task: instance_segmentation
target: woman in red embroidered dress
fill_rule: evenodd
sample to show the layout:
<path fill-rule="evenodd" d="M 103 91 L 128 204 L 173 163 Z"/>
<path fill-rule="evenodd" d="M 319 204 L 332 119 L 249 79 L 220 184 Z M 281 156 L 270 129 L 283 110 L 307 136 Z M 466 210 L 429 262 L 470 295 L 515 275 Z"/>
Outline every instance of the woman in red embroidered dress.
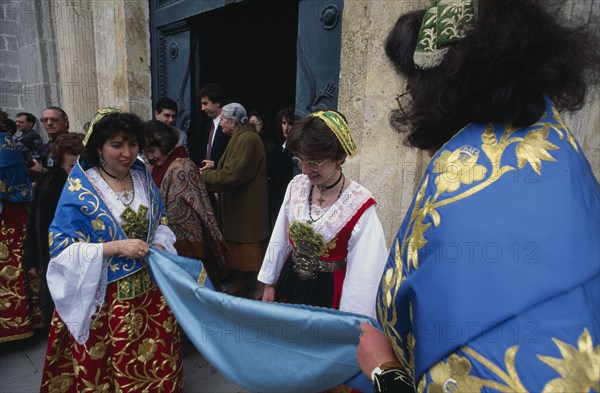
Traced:
<path fill-rule="evenodd" d="M 382 228 L 375 210 L 375 200 L 369 191 L 343 174 L 342 165 L 347 157 L 358 151 L 345 119 L 337 112 L 327 111 L 312 114 L 296 123 L 288 137 L 287 146 L 295 155 L 294 160 L 302 171 L 288 186 L 258 279 L 266 284 L 263 301 L 278 301 L 327 307 L 374 317 L 377 288 L 387 256 L 387 252 Z"/>

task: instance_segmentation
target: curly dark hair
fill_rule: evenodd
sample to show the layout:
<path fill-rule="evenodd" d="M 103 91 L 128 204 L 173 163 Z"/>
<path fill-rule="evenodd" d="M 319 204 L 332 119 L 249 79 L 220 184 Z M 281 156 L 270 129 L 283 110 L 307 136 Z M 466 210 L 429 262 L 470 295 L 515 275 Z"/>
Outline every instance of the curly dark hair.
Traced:
<path fill-rule="evenodd" d="M 128 141 L 137 140 L 139 148 L 141 151 L 146 143 L 143 131 L 143 123 L 137 115 L 130 113 L 111 113 L 106 115 L 99 121 L 93 125 L 92 133 L 85 147 L 82 157 L 85 162 L 93 167 L 99 165 L 99 158 L 98 149 L 101 149 L 106 141 L 121 132 L 124 134 L 124 139 Z"/>
<path fill-rule="evenodd" d="M 80 133 L 66 133 L 58 136 L 50 146 L 51 152 L 51 156 L 55 159 L 57 163 L 56 167 L 61 167 L 64 162 L 64 155 L 67 154 L 78 156 L 84 151 L 84 147 L 83 143 L 84 135 Z"/>
<path fill-rule="evenodd" d="M 174 128 L 160 121 L 155 120 L 151 120 L 144 123 L 144 131 L 147 141 L 147 147 L 158 147 L 162 154 L 166 155 L 174 149 L 178 143 L 179 137 Z"/>
<path fill-rule="evenodd" d="M 330 159 L 334 161 L 345 160 L 347 155 L 342 145 L 333 132 L 322 119 L 315 117 L 309 115 L 295 122 L 288 136 L 286 147 L 294 154 L 302 156 L 303 159 Z M 346 121 L 347 121 L 344 115 L 336 111 Z"/>
<path fill-rule="evenodd" d="M 588 83 L 597 83 L 598 46 L 594 45 L 595 37 L 583 29 L 561 26 L 553 15 L 557 10 L 550 10 L 545 0 L 479 0 L 479 14 L 475 28 L 462 40 L 450 47 L 441 64 L 431 69 L 421 69 L 415 66 L 413 59 L 418 34 L 425 11 L 417 11 L 401 16 L 387 38 L 385 45 L 386 53 L 398 72 L 407 79 L 407 90 L 412 98 L 411 104 L 392 111 L 390 122 L 398 131 L 410 130 L 405 143 L 421 149 L 438 149 L 463 127 L 472 122 L 497 122 L 522 127 L 533 123 L 542 116 L 545 107 L 544 96 L 548 96 L 560 109 L 576 110 L 582 108 Z"/>

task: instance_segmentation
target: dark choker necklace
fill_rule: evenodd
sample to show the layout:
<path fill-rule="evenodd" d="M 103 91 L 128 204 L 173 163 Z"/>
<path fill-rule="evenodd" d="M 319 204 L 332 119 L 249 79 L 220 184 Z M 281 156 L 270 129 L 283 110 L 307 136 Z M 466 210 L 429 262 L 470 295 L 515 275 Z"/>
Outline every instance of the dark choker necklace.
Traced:
<path fill-rule="evenodd" d="M 332 184 L 328 186 L 320 185 L 317 186 L 317 188 L 321 191 L 323 191 L 331 189 L 337 185 L 341 180 L 343 176 L 343 172 L 341 171 L 340 170 L 340 174 L 337 180 Z"/>
<path fill-rule="evenodd" d="M 107 171 L 104 167 L 105 166 L 100 166 L 100 168 L 104 173 L 117 182 L 123 184 L 129 175 L 129 170 L 126 174 L 122 179 L 117 178 L 117 176 L 113 175 Z"/>

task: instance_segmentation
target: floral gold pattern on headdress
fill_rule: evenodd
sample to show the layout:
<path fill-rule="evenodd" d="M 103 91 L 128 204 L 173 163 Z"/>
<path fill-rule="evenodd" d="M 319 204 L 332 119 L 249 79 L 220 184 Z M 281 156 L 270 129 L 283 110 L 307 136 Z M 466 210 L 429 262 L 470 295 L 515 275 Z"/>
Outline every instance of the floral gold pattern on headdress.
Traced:
<path fill-rule="evenodd" d="M 333 132 L 341 144 L 348 156 L 351 156 L 357 152 L 358 148 L 351 134 L 347 123 L 339 114 L 333 111 L 320 111 L 308 115 L 312 117 L 317 117 L 324 121 L 326 124 Z"/>
<path fill-rule="evenodd" d="M 103 108 L 98 110 L 96 114 L 90 123 L 88 127 L 87 132 L 83 141 L 83 146 L 87 145 L 88 142 L 91 135 L 94 130 L 94 126 L 105 116 L 109 114 L 116 113 L 125 113 L 121 110 L 116 108 Z"/>
<path fill-rule="evenodd" d="M 413 59 L 416 66 L 425 69 L 436 67 L 441 63 L 449 45 L 460 40 L 465 37 L 468 32 L 473 29 L 477 15 L 477 0 L 434 0 L 431 7 L 427 9 L 421 26 Z"/>

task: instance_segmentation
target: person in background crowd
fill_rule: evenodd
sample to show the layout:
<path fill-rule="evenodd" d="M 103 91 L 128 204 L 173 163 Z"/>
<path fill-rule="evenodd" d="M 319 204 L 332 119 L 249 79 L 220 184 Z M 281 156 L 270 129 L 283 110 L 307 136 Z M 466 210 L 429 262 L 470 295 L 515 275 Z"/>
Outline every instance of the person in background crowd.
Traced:
<path fill-rule="evenodd" d="M 271 160 L 276 147 L 273 141 L 269 139 L 269 137 L 264 118 L 260 112 L 256 110 L 253 110 L 248 113 L 249 122 L 255 125 L 257 132 L 261 138 L 265 151 L 266 159 L 268 164 Z"/>
<path fill-rule="evenodd" d="M 41 145 L 38 149 L 38 154 L 40 161 L 34 159 L 34 166 L 29 169 L 35 174 L 39 174 L 50 169 L 55 165 L 54 160 L 51 156 L 51 146 L 55 139 L 60 135 L 69 132 L 69 120 L 67 114 L 62 108 L 55 106 L 50 106 L 43 111 L 40 120 L 46 131 L 49 139 L 48 143 Z"/>
<path fill-rule="evenodd" d="M 219 85 L 212 83 L 208 83 L 202 87 L 200 91 L 201 109 L 206 115 L 209 120 L 206 127 L 203 131 L 203 141 L 201 149 L 201 163 L 205 160 L 211 160 L 216 168 L 229 142 L 230 137 L 224 133 L 220 124 L 222 108 L 225 102 L 225 92 Z"/>
<path fill-rule="evenodd" d="M 139 149 L 144 147 L 143 123 L 136 115 L 109 108 L 98 110 L 84 140 L 85 150 L 68 177 L 49 231 L 51 257 L 46 277 L 56 309 L 52 320 L 41 386 L 41 392 L 99 390 L 156 391 L 183 392 L 182 357 L 178 323 L 150 275 L 144 258 L 148 254 L 150 245 L 177 254 L 174 248 L 175 236 L 169 228 L 166 213 L 158 190 L 144 164 L 137 159 Z"/>
<path fill-rule="evenodd" d="M 188 149 L 187 140 L 187 134 L 183 131 L 175 126 L 177 118 L 178 110 L 177 105 L 175 101 L 167 97 L 162 97 L 164 98 L 159 99 L 155 106 L 154 116 L 154 120 L 162 121 L 164 123 L 172 127 L 177 131 L 178 135 L 178 139 L 177 146 L 183 146 L 186 150 Z"/>
<path fill-rule="evenodd" d="M 46 274 L 50 258 L 48 238 L 48 230 L 53 219 L 59 199 L 68 175 L 76 163 L 78 157 L 83 151 L 84 147 L 82 143 L 84 135 L 77 133 L 67 133 L 58 136 L 52 146 L 51 156 L 56 158 L 56 165 L 49 171 L 41 175 L 35 184 L 33 201 L 31 207 L 30 219 L 27 225 L 27 243 L 24 254 L 24 266 L 29 276 L 32 292 L 37 299 L 35 303 L 36 309 L 32 313 L 39 321 L 37 325 L 49 328 L 54 310 L 54 306 L 46 280 Z"/>
<path fill-rule="evenodd" d="M 277 113 L 278 128 L 280 128 L 284 141 L 282 145 L 277 147 L 274 152 L 268 166 L 269 204 L 270 219 L 272 224 L 274 224 L 285 196 L 287 186 L 294 176 L 300 173 L 300 169 L 295 164 L 292 159 L 292 155 L 287 145 L 287 138 L 294 124 L 295 119 L 294 114 L 294 108 L 289 107 L 281 110 Z"/>
<path fill-rule="evenodd" d="M 26 112 L 18 112 L 15 118 L 15 122 L 17 127 L 17 131 L 14 136 L 15 138 L 15 142 L 23 145 L 31 154 L 33 159 L 39 158 L 37 152 L 42 143 L 41 137 L 33 128 L 37 121 L 36 117 L 30 113 Z"/>
<path fill-rule="evenodd" d="M 357 356 L 362 371 L 372 378 L 376 392 L 398 392 L 409 389 L 421 392 L 554 391 L 592 391 L 600 389 L 599 357 L 600 339 L 600 188 L 587 159 L 557 109 L 575 110 L 584 102 L 588 82 L 597 82 L 600 44 L 586 30 L 562 26 L 547 1 L 465 0 L 451 3 L 436 0 L 430 8 L 401 15 L 386 40 L 386 54 L 408 86 L 399 99 L 400 108 L 392 112 L 392 124 L 408 132 L 407 143 L 433 155 L 395 240 L 384 272 L 377 302 L 378 318 L 385 334 L 368 324 L 362 324 Z M 469 245 L 452 256 L 447 251 L 457 245 Z"/>
<path fill-rule="evenodd" d="M 265 154 L 263 145 L 254 125 L 248 122 L 245 108 L 236 102 L 223 106 L 221 114 L 221 126 L 225 135 L 232 137 L 217 167 L 210 161 L 205 161 L 205 166 L 201 169 L 203 178 L 209 191 L 219 193 L 220 218 L 224 237 L 228 243 L 229 249 L 226 258 L 226 263 L 233 275 L 233 286 L 229 292 L 235 295 L 243 295 L 247 292 L 245 272 L 250 272 L 254 282 L 261 265 L 270 231 L 268 219 L 268 209 Z M 262 295 L 263 286 L 257 282 L 252 297 L 259 300 Z"/>
<path fill-rule="evenodd" d="M 375 200 L 369 191 L 343 174 L 342 166 L 348 156 L 355 154 L 357 150 L 345 118 L 336 111 L 315 112 L 297 122 L 287 137 L 287 146 L 295 155 L 294 160 L 303 172 L 290 182 L 270 240 L 269 245 L 258 279 L 266 285 L 262 300 L 302 304 L 338 309 L 368 316 L 375 317 L 375 299 L 387 253 L 383 231 L 375 209 Z"/>
<path fill-rule="evenodd" d="M 226 244 L 220 231 L 210 203 L 207 190 L 196 165 L 190 160 L 186 151 L 182 146 L 177 146 L 177 136 L 173 128 L 159 121 L 150 121 L 144 124 L 144 133 L 148 143 L 145 149 L 145 155 L 152 166 L 152 176 L 155 183 L 159 188 L 165 205 L 169 222 L 169 226 L 175 234 L 177 240 L 174 245 L 179 255 L 201 260 L 216 290 L 220 290 L 221 269 L 225 263 L 224 255 L 227 250 Z"/>
<path fill-rule="evenodd" d="M 33 335 L 33 330 L 25 272 L 23 268 L 23 252 L 26 235 L 26 227 L 29 216 L 27 206 L 32 197 L 32 187 L 27 172 L 25 162 L 6 125 L 8 117 L 5 112 L 0 111 L 0 306 L 0 343 L 24 339 Z"/>

